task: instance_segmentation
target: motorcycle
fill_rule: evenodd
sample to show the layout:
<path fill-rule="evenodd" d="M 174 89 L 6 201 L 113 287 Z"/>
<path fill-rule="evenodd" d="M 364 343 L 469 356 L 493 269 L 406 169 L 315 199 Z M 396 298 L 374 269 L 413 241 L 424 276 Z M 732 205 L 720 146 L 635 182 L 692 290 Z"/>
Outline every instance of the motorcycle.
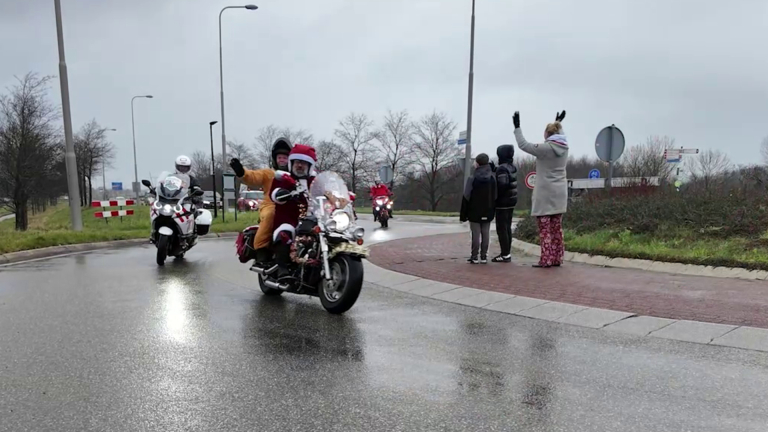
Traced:
<path fill-rule="evenodd" d="M 142 180 L 142 184 L 148 188 L 155 198 L 150 205 L 150 214 L 152 229 L 150 240 L 155 245 L 157 250 L 156 261 L 159 266 L 163 266 L 167 257 L 172 256 L 180 259 L 184 257 L 185 253 L 197 243 L 198 236 L 208 234 L 212 221 L 212 216 L 209 210 L 196 208 L 191 202 L 191 198 L 202 196 L 204 191 L 198 188 L 189 189 L 190 179 L 187 174 L 163 174 L 158 181 L 157 189 L 149 180 Z"/>
<path fill-rule="evenodd" d="M 291 262 L 286 274 L 278 280 L 279 266 L 273 261 L 255 264 L 250 269 L 258 274 L 260 290 L 266 295 L 280 295 L 285 292 L 319 297 L 322 305 L 331 314 L 342 314 L 354 305 L 362 289 L 364 274 L 362 259 L 368 256 L 368 250 L 363 246 L 365 230 L 356 225 L 347 187 L 342 178 L 335 172 L 326 171 L 319 174 L 313 181 L 309 191 L 299 186 L 291 193 L 292 197 L 306 196 L 308 204 L 308 215 L 299 221 L 291 247 Z M 236 243 L 241 262 L 246 263 L 252 258 L 250 246 L 259 226 L 253 226 L 245 229 L 239 236 Z"/>
<path fill-rule="evenodd" d="M 376 213 L 376 218 L 380 223 L 382 228 L 388 228 L 388 225 L 390 217 L 390 212 L 392 208 L 393 202 L 390 197 L 384 196 L 379 196 L 374 198 L 374 209 Z"/>

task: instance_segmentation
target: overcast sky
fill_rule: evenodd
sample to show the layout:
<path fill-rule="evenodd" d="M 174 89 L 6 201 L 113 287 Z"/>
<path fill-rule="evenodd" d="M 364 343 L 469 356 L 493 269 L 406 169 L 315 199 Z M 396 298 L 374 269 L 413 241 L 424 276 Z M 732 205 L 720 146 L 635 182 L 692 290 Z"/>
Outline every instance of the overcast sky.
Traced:
<path fill-rule="evenodd" d="M 615 122 L 632 145 L 653 134 L 673 136 L 683 147 L 724 149 L 739 164 L 758 161 L 760 139 L 768 133 L 768 56 L 764 53 L 768 34 L 768 2 L 762 0 L 477 0 L 473 145 L 476 151 L 495 152 L 496 145 L 513 142 L 511 114 L 520 109 L 523 129 L 529 139 L 538 139 L 557 110 L 567 109 L 566 130 L 574 153 L 594 155 L 594 139 L 601 128 Z M 272 124 L 310 129 L 318 139 L 331 138 L 338 120 L 350 111 L 364 112 L 378 121 L 387 109 L 407 109 L 416 117 L 435 109 L 445 111 L 465 129 L 471 0 L 270 0 L 257 3 L 259 11 L 229 10 L 224 13 L 223 28 L 227 137 L 251 143 L 261 127 Z M 152 94 L 156 98 L 136 100 L 136 132 L 140 178 L 171 168 L 175 156 L 209 148 L 208 121 L 220 120 L 217 17 L 221 7 L 238 3 L 216 0 L 62 0 L 74 130 L 92 118 L 118 131 L 111 134 L 119 153 L 113 170 L 107 172 L 107 181 L 123 181 L 127 189 L 133 179 L 130 100 L 133 95 Z M 28 71 L 59 75 L 53 0 L 1 0 L 0 11 L 0 87 L 5 88 Z M 60 104 L 58 79 L 50 96 Z M 215 147 L 221 149 L 219 125 L 214 131 Z"/>

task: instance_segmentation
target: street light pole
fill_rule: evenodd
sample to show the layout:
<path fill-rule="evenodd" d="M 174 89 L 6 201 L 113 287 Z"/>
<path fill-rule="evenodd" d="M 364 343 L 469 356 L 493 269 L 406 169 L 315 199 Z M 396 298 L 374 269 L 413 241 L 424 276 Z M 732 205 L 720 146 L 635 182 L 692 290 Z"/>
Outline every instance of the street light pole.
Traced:
<path fill-rule="evenodd" d="M 138 199 L 140 190 L 140 187 L 138 181 L 137 156 L 136 149 L 135 131 L 134 110 L 134 100 L 137 98 L 146 98 L 150 99 L 154 97 L 151 95 L 145 95 L 141 96 L 134 96 L 131 100 L 132 131 L 133 139 L 133 149 L 134 161 L 135 179 L 132 188 L 136 198 Z"/>
<path fill-rule="evenodd" d="M 218 123 L 218 121 L 210 121 L 209 124 L 210 132 L 211 154 L 212 171 L 213 187 L 213 197 L 214 217 L 216 220 L 218 216 L 217 211 L 218 206 L 217 203 L 217 198 L 216 200 L 217 193 L 215 177 L 215 162 L 213 142 L 213 136 L 212 129 L 214 125 Z"/>
<path fill-rule="evenodd" d="M 71 118 L 67 68 L 65 57 L 65 52 L 63 36 L 63 26 L 60 0 L 54 0 L 57 31 L 59 62 L 60 82 L 62 102 L 62 108 L 65 136 L 65 163 L 67 175 L 68 191 L 71 224 L 74 231 L 82 231 L 82 216 L 80 206 L 80 194 L 77 173 L 77 166 L 75 153 Z"/>
<path fill-rule="evenodd" d="M 469 177 L 472 165 L 472 149 L 471 145 L 472 129 L 473 90 L 473 84 L 474 72 L 473 68 L 474 58 L 475 21 L 475 0 L 472 0 L 471 31 L 470 54 L 468 94 L 467 130 L 466 136 L 465 159 L 464 176 L 465 184 Z"/>
<path fill-rule="evenodd" d="M 224 97 L 223 76 L 223 61 L 222 38 L 222 31 L 221 18 L 224 11 L 228 9 L 240 9 L 255 10 L 259 8 L 255 5 L 245 5 L 243 6 L 228 6 L 221 9 L 219 16 L 219 38 L 220 70 L 220 89 L 221 111 L 222 155 L 223 160 L 226 164 L 227 157 L 226 144 Z M 228 202 L 222 195 L 223 207 L 225 214 L 228 210 Z"/>

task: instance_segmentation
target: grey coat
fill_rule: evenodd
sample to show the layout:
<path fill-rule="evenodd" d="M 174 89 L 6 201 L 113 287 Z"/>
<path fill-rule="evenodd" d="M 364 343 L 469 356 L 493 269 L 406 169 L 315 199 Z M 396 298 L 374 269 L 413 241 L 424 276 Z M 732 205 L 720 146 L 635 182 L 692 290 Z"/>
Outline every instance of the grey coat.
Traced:
<path fill-rule="evenodd" d="M 517 143 L 521 150 L 536 157 L 536 179 L 532 199 L 531 216 L 548 216 L 566 213 L 568 198 L 566 168 L 568 157 L 568 145 L 564 135 L 553 135 L 543 144 L 532 144 L 525 139 L 520 128 L 516 128 L 514 132 Z"/>

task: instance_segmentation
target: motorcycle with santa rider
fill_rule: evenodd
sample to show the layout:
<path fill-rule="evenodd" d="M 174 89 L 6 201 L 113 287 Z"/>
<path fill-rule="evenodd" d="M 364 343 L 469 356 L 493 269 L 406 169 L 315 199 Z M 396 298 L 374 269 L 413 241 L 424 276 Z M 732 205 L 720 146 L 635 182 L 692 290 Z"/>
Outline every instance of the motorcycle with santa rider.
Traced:
<path fill-rule="evenodd" d="M 336 172 L 326 171 L 313 177 L 313 167 L 316 162 L 315 150 L 309 146 L 297 144 L 290 150 L 288 171 L 277 170 L 268 193 L 275 206 L 271 251 L 271 259 L 257 261 L 250 269 L 258 274 L 260 288 L 265 295 L 280 295 L 285 292 L 319 297 L 322 305 L 329 312 L 335 314 L 344 313 L 354 305 L 362 289 L 364 273 L 362 259 L 368 255 L 368 249 L 363 246 L 365 230 L 357 225 L 350 193 L 343 179 Z M 241 263 L 249 262 L 253 257 L 253 249 L 248 245 L 259 230 L 258 226 L 247 227 L 240 235 L 236 243 Z"/>

